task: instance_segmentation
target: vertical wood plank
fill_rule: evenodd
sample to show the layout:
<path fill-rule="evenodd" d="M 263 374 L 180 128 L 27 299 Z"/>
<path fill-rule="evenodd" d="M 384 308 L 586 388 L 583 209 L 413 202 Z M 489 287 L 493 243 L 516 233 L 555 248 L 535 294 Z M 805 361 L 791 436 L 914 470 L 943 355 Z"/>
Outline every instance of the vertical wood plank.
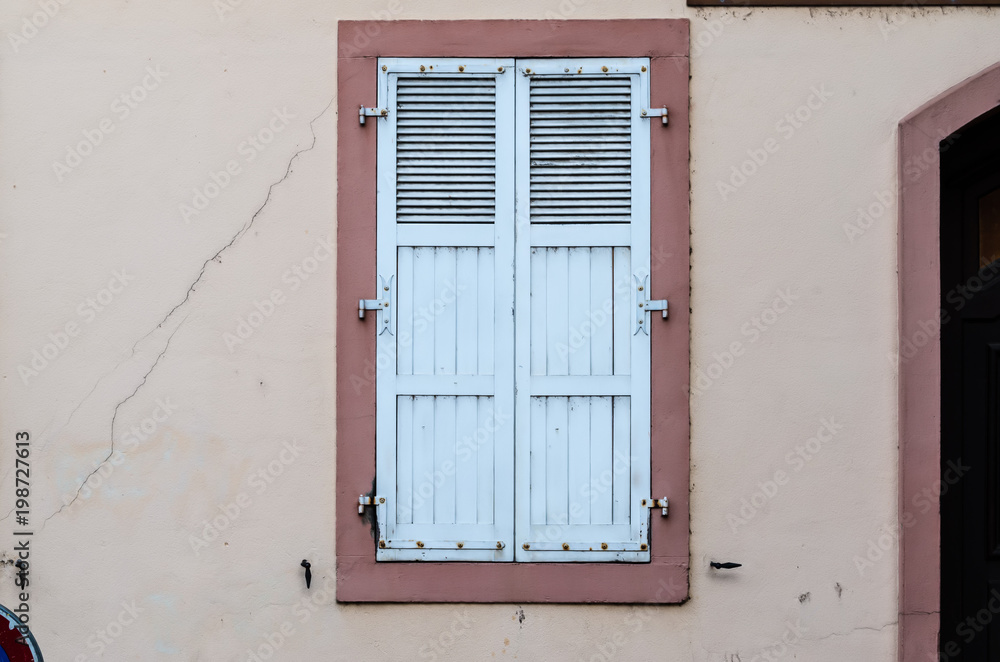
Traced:
<path fill-rule="evenodd" d="M 413 482 L 414 488 L 413 511 L 413 523 L 418 524 L 432 523 L 434 519 L 434 483 L 433 479 L 434 461 L 434 396 L 419 396 L 413 398 Z"/>
<path fill-rule="evenodd" d="M 568 280 L 567 311 L 566 324 L 568 328 L 567 341 L 568 374 L 573 375 L 591 375 L 590 356 L 590 337 L 584 326 L 588 320 L 591 300 L 591 265 L 589 248 L 574 247 L 568 249 Z"/>
<path fill-rule="evenodd" d="M 591 414 L 589 397 L 570 397 L 569 401 L 568 424 L 568 458 L 568 515 L 570 524 L 588 524 L 590 520 L 590 502 L 585 498 L 590 477 Z M 589 299 L 589 287 L 587 293 Z"/>
<path fill-rule="evenodd" d="M 478 510 L 477 506 L 478 490 L 477 486 L 479 471 L 478 454 L 476 446 L 476 438 L 479 426 L 478 398 L 471 396 L 459 396 L 456 403 L 456 432 L 457 438 L 455 478 L 456 482 L 456 522 L 460 524 L 476 523 Z"/>
<path fill-rule="evenodd" d="M 628 524 L 630 519 L 631 469 L 631 410 L 629 397 L 615 397 L 613 404 L 613 481 L 612 489 L 613 505 L 613 524 Z"/>
<path fill-rule="evenodd" d="M 413 375 L 413 249 L 409 247 L 399 247 L 398 254 L 396 285 L 396 304 L 395 319 L 397 330 L 396 334 L 397 354 L 397 373 L 401 375 Z"/>
<path fill-rule="evenodd" d="M 568 457 L 567 430 L 568 424 L 568 398 L 564 397 L 545 397 L 547 408 L 547 449 L 545 482 L 546 502 L 546 524 L 566 524 L 568 520 L 568 481 Z"/>
<path fill-rule="evenodd" d="M 530 357 L 531 375 L 545 375 L 547 370 L 546 361 L 547 333 L 547 313 L 546 309 L 547 293 L 547 248 L 531 248 L 530 271 Z"/>
<path fill-rule="evenodd" d="M 434 472 L 432 479 L 435 483 L 434 522 L 440 524 L 454 524 L 456 515 L 456 479 L 455 472 L 456 450 L 456 396 L 436 396 L 435 401 Z"/>
<path fill-rule="evenodd" d="M 474 375 L 478 373 L 479 352 L 478 339 L 479 304 L 478 299 L 478 248 L 461 247 L 457 249 L 456 258 L 456 355 L 456 374 L 465 375 Z"/>
<path fill-rule="evenodd" d="M 414 316 L 413 363 L 413 374 L 424 375 L 434 374 L 434 335 L 435 319 L 430 313 L 434 296 L 434 248 L 421 247 L 413 249 L 413 312 Z"/>
<path fill-rule="evenodd" d="M 412 523 L 413 517 L 413 396 L 399 396 L 397 400 L 397 456 L 396 489 L 397 502 L 396 511 L 396 521 L 400 523 Z"/>
<path fill-rule="evenodd" d="M 632 323 L 633 316 L 631 307 L 632 295 L 632 279 L 629 248 L 617 247 L 614 250 L 614 339 L 614 375 L 630 375 Z"/>
<path fill-rule="evenodd" d="M 546 305 L 547 327 L 546 359 L 547 365 L 546 375 L 568 375 L 568 317 L 569 313 L 568 300 L 568 249 L 561 247 L 547 249 Z"/>
<path fill-rule="evenodd" d="M 436 247 L 435 252 L 434 295 L 431 303 L 430 313 L 435 319 L 434 374 L 454 375 L 456 367 L 456 320 L 456 301 L 454 294 L 456 279 L 456 261 L 457 249 L 453 247 Z"/>
<path fill-rule="evenodd" d="M 545 398 L 532 397 L 530 401 L 530 476 L 530 503 L 531 515 L 530 522 L 534 525 L 543 525 L 546 521 L 546 479 L 547 441 L 547 411 Z"/>
<path fill-rule="evenodd" d="M 473 440 L 475 447 L 474 452 L 478 466 L 476 506 L 477 510 L 476 517 L 478 523 L 483 524 L 495 522 L 494 507 L 494 488 L 495 464 L 494 433 L 497 423 L 494 417 L 494 398 L 486 397 L 475 398 L 477 409 L 477 429 Z"/>
<path fill-rule="evenodd" d="M 614 277 L 612 271 L 612 247 L 596 247 L 591 250 L 590 284 L 591 288 L 589 326 L 585 327 L 589 332 L 591 356 L 591 375 L 611 375 L 613 370 L 613 315 L 614 293 L 613 289 Z"/>
<path fill-rule="evenodd" d="M 495 349 L 494 344 L 495 312 L 494 293 L 494 248 L 479 248 L 477 254 L 477 267 L 478 271 L 476 297 L 478 321 L 477 327 L 478 337 L 478 375 L 494 375 L 494 365 Z"/>
<path fill-rule="evenodd" d="M 613 496 L 612 492 L 613 480 L 613 414 L 611 397 L 596 397 L 591 399 L 590 442 L 590 466 L 589 501 L 591 505 L 590 512 L 590 523 L 595 524 L 613 524 Z"/>

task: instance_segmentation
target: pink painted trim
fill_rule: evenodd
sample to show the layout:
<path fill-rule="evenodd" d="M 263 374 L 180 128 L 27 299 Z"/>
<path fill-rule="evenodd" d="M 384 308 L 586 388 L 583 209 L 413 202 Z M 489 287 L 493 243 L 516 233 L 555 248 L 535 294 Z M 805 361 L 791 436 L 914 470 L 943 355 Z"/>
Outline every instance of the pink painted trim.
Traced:
<path fill-rule="evenodd" d="M 912 511 L 913 498 L 940 479 L 940 352 L 939 337 L 908 358 L 903 355 L 903 340 L 915 338 L 920 323 L 938 319 L 940 304 L 939 226 L 940 222 L 940 164 L 937 154 L 939 141 L 1000 104 L 1000 63 L 953 87 L 901 121 L 899 128 L 899 310 L 900 360 L 899 369 L 900 527 L 899 653 L 901 662 L 924 661 L 938 649 L 940 582 L 940 520 L 936 506 L 926 515 Z"/>
<path fill-rule="evenodd" d="M 341 601 L 678 603 L 687 599 L 689 556 L 689 416 L 687 391 L 689 370 L 689 212 L 688 23 L 687 19 L 602 21 L 456 21 L 340 22 L 339 27 L 338 95 L 337 434 L 337 599 Z M 358 125 L 357 107 L 376 104 L 376 56 L 516 57 L 651 57 L 652 106 L 669 106 L 670 127 L 653 124 L 651 141 L 652 209 L 653 296 L 671 300 L 671 321 L 652 327 L 652 496 L 670 495 L 671 514 L 666 520 L 653 515 L 650 564 L 377 563 L 369 523 L 357 515 L 357 495 L 370 492 L 375 471 L 375 334 L 371 322 L 357 319 L 357 299 L 369 296 L 375 281 L 375 186 L 376 122 Z"/>

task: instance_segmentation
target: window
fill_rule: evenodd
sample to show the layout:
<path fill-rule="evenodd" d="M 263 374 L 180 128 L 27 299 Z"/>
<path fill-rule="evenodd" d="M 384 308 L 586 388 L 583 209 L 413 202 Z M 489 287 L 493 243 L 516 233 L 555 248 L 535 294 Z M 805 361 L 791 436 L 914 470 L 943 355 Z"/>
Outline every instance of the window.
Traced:
<path fill-rule="evenodd" d="M 649 301 L 648 60 L 570 59 L 536 60 L 397 59 L 379 59 L 379 107 L 389 109 L 378 125 L 377 256 L 383 303 L 378 308 L 378 353 L 389 358 L 376 370 L 378 560 L 555 561 L 648 561 L 649 437 Z"/>
<path fill-rule="evenodd" d="M 376 498 L 363 519 L 338 507 L 338 600 L 678 601 L 686 596 L 687 540 L 687 21 L 472 22 L 341 24 L 341 40 L 361 33 L 371 40 L 340 59 L 338 338 L 338 498 L 357 504 L 359 492 Z M 344 305 L 378 288 L 365 319 L 346 329 Z M 374 102 L 377 109 L 361 128 L 344 120 Z M 671 320 L 663 324 L 652 291 L 671 300 Z M 670 497 L 671 519 L 662 519 L 650 498 Z M 475 580 L 442 586 L 431 579 L 451 572 Z M 652 195 L 649 178 L 657 172 L 674 178 Z M 664 127 L 660 116 L 669 104 L 674 126 Z M 470 597 L 485 582 L 504 587 Z M 506 55 L 525 40 L 524 58 Z M 611 37 L 627 25 L 629 43 Z M 650 221 L 656 211 L 667 214 L 656 228 Z"/>

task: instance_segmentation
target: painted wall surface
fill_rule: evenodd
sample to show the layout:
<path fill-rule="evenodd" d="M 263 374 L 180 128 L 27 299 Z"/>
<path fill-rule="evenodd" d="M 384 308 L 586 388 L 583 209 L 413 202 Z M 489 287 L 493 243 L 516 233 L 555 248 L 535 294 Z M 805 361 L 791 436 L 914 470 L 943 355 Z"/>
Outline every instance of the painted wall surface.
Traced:
<path fill-rule="evenodd" d="M 1000 59 L 1000 14 L 991 9 L 688 9 L 679 1 L 516 0 L 502 4 L 447 0 L 291 1 L 6 0 L 0 10 L 0 271 L 0 555 L 0 603 L 16 608 L 16 546 L 30 539 L 29 620 L 48 660 L 249 660 L 413 659 L 638 660 L 891 660 L 896 651 L 897 531 L 896 365 L 896 125 L 902 117 L 947 88 Z M 635 18 L 688 16 L 692 22 L 692 547 L 691 600 L 682 606 L 446 605 L 338 605 L 324 586 L 334 580 L 334 471 L 338 439 L 334 439 L 334 308 L 336 23 L 338 19 L 439 18 Z M 30 433 L 28 525 L 17 523 L 14 456 L 19 431 Z M 313 589 L 305 591 L 299 560 L 312 561 Z M 742 562 L 739 571 L 711 571 L 710 560 Z M 928 516 L 924 501 L 908 506 L 914 517 Z"/>

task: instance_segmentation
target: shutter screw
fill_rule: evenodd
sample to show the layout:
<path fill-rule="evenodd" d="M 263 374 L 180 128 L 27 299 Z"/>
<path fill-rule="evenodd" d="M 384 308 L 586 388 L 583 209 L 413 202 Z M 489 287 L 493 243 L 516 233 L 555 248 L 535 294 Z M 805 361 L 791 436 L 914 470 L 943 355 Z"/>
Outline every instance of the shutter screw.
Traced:
<path fill-rule="evenodd" d="M 505 72 L 504 71 L 504 67 L 498 67 L 497 71 L 501 73 Z"/>
<path fill-rule="evenodd" d="M 639 291 L 643 291 L 643 286 L 640 285 L 638 288 Z M 643 111 L 644 113 L 646 112 L 644 111 Z M 388 289 L 387 287 L 386 289 Z"/>
<path fill-rule="evenodd" d="M 424 547 L 424 543 L 421 541 L 417 541 L 416 544 L 418 548 L 422 548 Z"/>
<path fill-rule="evenodd" d="M 422 72 L 426 71 L 425 70 L 425 66 L 423 65 L 421 65 L 419 69 Z"/>
<path fill-rule="evenodd" d="M 503 544 L 502 541 L 498 541 L 496 545 L 497 550 L 498 549 L 502 549 L 503 548 Z"/>
<path fill-rule="evenodd" d="M 641 69 L 642 72 L 646 72 L 647 70 L 648 69 L 644 66 L 642 66 Z"/>
<path fill-rule="evenodd" d="M 461 549 L 464 547 L 464 543 L 462 542 L 458 542 L 457 545 L 458 548 Z"/>
<path fill-rule="evenodd" d="M 522 546 L 524 550 L 526 550 L 530 549 L 530 545 L 528 543 L 524 543 Z"/>
<path fill-rule="evenodd" d="M 465 68 L 464 65 L 458 67 L 459 72 L 464 72 Z"/>
<path fill-rule="evenodd" d="M 643 552 L 644 551 L 647 549 L 647 545 L 646 543 L 642 543 L 640 546 L 640 548 Z"/>
<path fill-rule="evenodd" d="M 531 73 L 531 69 L 529 68 L 525 70 L 527 74 L 530 74 Z"/>
<path fill-rule="evenodd" d="M 379 543 L 379 547 L 381 548 L 385 548 L 386 546 L 386 544 L 384 540 L 380 540 Z"/>
<path fill-rule="evenodd" d="M 385 502 L 385 498 L 380 498 L 379 501 L 382 504 L 386 503 Z"/>
<path fill-rule="evenodd" d="M 388 286 L 384 286 L 384 290 L 387 291 L 389 290 L 389 287 Z"/>
<path fill-rule="evenodd" d="M 608 67 L 606 66 L 602 66 L 602 71 L 604 72 L 608 72 Z"/>
<path fill-rule="evenodd" d="M 385 65 L 382 66 L 382 71 L 387 71 L 387 66 Z"/>
<path fill-rule="evenodd" d="M 606 543 L 602 543 L 601 545 L 601 549 L 603 550 L 607 550 L 608 546 L 608 544 Z"/>
<path fill-rule="evenodd" d="M 564 68 L 564 72 L 568 73 L 569 72 L 569 68 Z"/>
<path fill-rule="evenodd" d="M 646 499 L 644 499 L 641 501 L 641 505 L 644 507 L 645 507 L 647 503 Z"/>
<path fill-rule="evenodd" d="M 567 543 L 562 543 L 562 549 L 568 551 L 569 549 L 569 544 Z"/>

